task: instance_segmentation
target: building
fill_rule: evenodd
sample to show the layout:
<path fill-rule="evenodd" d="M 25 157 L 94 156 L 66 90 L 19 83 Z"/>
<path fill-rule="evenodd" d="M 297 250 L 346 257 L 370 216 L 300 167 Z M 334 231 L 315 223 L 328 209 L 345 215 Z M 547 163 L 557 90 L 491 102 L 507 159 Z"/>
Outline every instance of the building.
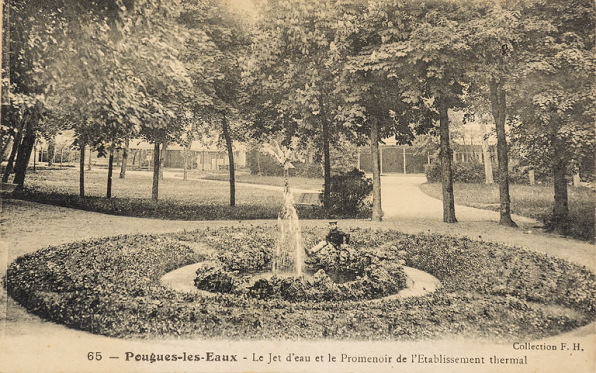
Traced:
<path fill-rule="evenodd" d="M 200 141 L 194 141 L 191 145 L 187 159 L 187 167 L 190 169 L 197 169 L 203 171 L 220 171 L 229 168 L 229 160 L 227 152 L 216 147 L 203 145 Z M 130 142 L 128 160 L 128 165 L 134 168 L 145 169 L 152 169 L 153 163 L 154 145 L 148 142 L 135 140 Z M 164 159 L 164 167 L 169 168 L 184 168 L 185 156 L 185 148 L 177 144 L 173 144 L 166 147 Z M 246 152 L 242 145 L 237 145 L 234 154 L 234 162 L 236 168 L 242 168 L 246 167 Z"/>

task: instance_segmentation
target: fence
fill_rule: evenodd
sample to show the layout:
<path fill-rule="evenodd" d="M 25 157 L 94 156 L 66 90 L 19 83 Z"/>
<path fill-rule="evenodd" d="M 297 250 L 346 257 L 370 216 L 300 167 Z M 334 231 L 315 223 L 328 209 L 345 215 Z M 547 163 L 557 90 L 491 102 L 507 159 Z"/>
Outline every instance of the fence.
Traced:
<path fill-rule="evenodd" d="M 430 153 L 419 152 L 417 148 L 402 146 L 380 146 L 380 163 L 381 173 L 419 174 L 424 173 L 424 166 L 430 162 Z M 372 159 L 370 150 L 361 149 L 359 156 L 359 169 L 367 173 L 372 173 Z"/>

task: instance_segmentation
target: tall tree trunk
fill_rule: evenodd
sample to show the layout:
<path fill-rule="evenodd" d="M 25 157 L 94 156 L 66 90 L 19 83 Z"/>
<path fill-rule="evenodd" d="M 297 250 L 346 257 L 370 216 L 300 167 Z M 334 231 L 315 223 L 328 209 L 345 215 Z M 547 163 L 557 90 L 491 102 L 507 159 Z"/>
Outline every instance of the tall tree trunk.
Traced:
<path fill-rule="evenodd" d="M 504 88 L 501 83 L 492 78 L 490 82 L 490 97 L 492 112 L 496 127 L 497 143 L 498 172 L 500 199 L 500 224 L 513 227 L 518 227 L 511 217 L 509 186 L 508 151 L 505 129 L 506 113 L 506 93 Z"/>
<path fill-rule="evenodd" d="M 28 119 L 24 129 L 24 135 L 18 149 L 15 165 L 15 174 L 13 182 L 14 184 L 18 184 L 18 189 L 22 189 L 24 184 L 25 177 L 28 164 L 34 147 L 37 140 L 35 130 L 32 128 L 33 124 L 29 121 L 32 119 Z"/>
<path fill-rule="evenodd" d="M 110 150 L 108 161 L 108 174 L 107 181 L 106 198 L 109 199 L 111 198 L 112 186 L 113 165 L 114 157 L 114 151 Z"/>
<path fill-rule="evenodd" d="M 160 165 L 159 176 L 160 180 L 163 180 L 164 178 L 163 172 L 164 168 L 165 159 L 167 147 L 168 146 L 167 142 L 164 142 L 162 145 L 160 152 Z"/>
<path fill-rule="evenodd" d="M 372 217 L 372 221 L 381 221 L 383 215 L 381 203 L 381 180 L 380 173 L 381 175 L 379 146 L 379 137 L 378 122 L 376 118 L 371 118 L 371 126 L 370 141 L 372 162 L 373 182 L 373 194 Z"/>
<path fill-rule="evenodd" d="M 55 140 L 55 136 L 53 136 L 49 139 L 48 144 L 48 155 L 47 153 L 48 161 L 48 167 L 50 167 L 53 165 L 55 154 L 55 148 L 56 144 Z"/>
<path fill-rule="evenodd" d="M 486 124 L 481 117 L 481 126 L 483 134 L 482 149 L 482 153 L 484 161 L 485 177 L 485 184 L 494 184 L 492 164 L 490 153 L 490 150 L 488 140 L 488 130 L 487 132 Z"/>
<path fill-rule="evenodd" d="M 324 180 L 323 203 L 324 208 L 326 211 L 329 209 L 330 193 L 331 171 L 330 158 L 330 153 L 329 124 L 325 116 L 323 116 L 322 126 L 323 134 L 324 165 Z"/>
<path fill-rule="evenodd" d="M 450 145 L 448 106 L 441 98 L 438 107 L 439 111 L 440 131 L 440 146 L 441 172 L 443 203 L 443 221 L 449 223 L 453 223 L 457 222 L 455 214 L 453 186 L 452 164 L 452 151 Z"/>
<path fill-rule="evenodd" d="M 20 121 L 15 137 L 11 151 L 2 179 L 2 183 L 7 183 L 10 175 L 13 171 L 14 164 L 18 149 L 19 149 L 22 139 L 24 128 L 23 130 L 23 125 L 22 121 Z"/>
<path fill-rule="evenodd" d="M 156 142 L 154 145 L 153 166 L 154 164 L 153 177 L 152 194 L 152 198 L 157 204 L 158 200 L 159 176 L 160 174 L 160 143 Z"/>
<path fill-rule="evenodd" d="M 551 138 L 554 156 L 553 163 L 554 203 L 552 219 L 549 223 L 549 229 L 563 234 L 567 233 L 569 228 L 568 223 L 569 208 L 568 207 L 568 189 L 566 176 L 567 162 L 565 155 L 565 142 L 554 132 Z"/>
<path fill-rule="evenodd" d="M 80 152 L 80 160 L 79 164 L 80 168 L 79 173 L 79 194 L 81 198 L 85 198 L 85 155 L 86 143 L 85 139 L 79 138 Z"/>
<path fill-rule="evenodd" d="M 223 134 L 225 139 L 227 150 L 229 162 L 229 172 L 230 194 L 230 206 L 235 206 L 235 169 L 232 139 L 230 134 L 229 123 L 226 116 L 224 115 L 222 120 L 223 128 Z"/>
<path fill-rule="evenodd" d="M 124 179 L 126 175 L 127 163 L 128 159 L 129 147 L 129 140 L 128 137 L 125 141 L 125 146 L 123 150 L 122 157 L 122 161 L 120 173 L 119 177 L 120 179 Z"/>

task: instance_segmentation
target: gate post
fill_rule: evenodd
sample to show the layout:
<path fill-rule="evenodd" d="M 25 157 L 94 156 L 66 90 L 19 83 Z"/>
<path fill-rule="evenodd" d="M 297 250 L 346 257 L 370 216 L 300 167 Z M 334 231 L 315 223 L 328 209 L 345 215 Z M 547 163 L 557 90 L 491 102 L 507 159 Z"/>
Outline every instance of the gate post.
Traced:
<path fill-rule="evenodd" d="M 406 154 L 406 150 L 405 145 L 402 149 L 403 153 L 403 174 L 407 174 L 407 167 Z"/>

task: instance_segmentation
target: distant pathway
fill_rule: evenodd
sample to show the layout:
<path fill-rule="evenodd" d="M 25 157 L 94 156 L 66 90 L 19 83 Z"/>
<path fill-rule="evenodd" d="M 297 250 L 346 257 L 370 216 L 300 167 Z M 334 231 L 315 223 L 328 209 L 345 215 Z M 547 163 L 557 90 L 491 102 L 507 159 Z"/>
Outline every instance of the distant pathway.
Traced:
<path fill-rule="evenodd" d="M 420 190 L 419 186 L 426 182 L 426 177 L 422 175 L 400 176 L 402 175 L 386 175 L 381 178 L 382 182 L 382 207 L 386 217 L 398 219 L 409 218 L 417 218 L 442 219 L 442 201 L 429 196 Z M 499 212 L 492 211 L 457 205 L 456 200 L 456 218 L 460 221 L 499 221 Z M 513 217 L 518 225 L 527 226 L 533 226 L 540 225 L 536 220 L 529 218 L 514 215 Z"/>

